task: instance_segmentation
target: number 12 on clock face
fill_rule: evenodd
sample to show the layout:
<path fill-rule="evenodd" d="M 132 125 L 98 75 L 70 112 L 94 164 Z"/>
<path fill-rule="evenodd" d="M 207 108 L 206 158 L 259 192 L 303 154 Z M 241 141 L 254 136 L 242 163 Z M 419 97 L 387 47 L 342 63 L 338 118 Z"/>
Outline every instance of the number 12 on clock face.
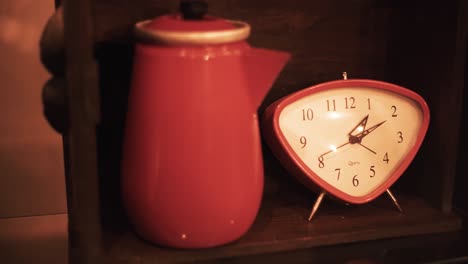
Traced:
<path fill-rule="evenodd" d="M 349 203 L 364 203 L 373 200 L 392 185 L 402 174 L 416 155 L 426 133 L 429 122 L 429 110 L 423 98 L 410 90 L 393 84 L 371 80 L 341 80 L 321 84 L 307 88 L 279 100 L 265 110 L 262 126 L 265 139 L 275 155 L 290 172 L 306 185 L 325 192 Z"/>

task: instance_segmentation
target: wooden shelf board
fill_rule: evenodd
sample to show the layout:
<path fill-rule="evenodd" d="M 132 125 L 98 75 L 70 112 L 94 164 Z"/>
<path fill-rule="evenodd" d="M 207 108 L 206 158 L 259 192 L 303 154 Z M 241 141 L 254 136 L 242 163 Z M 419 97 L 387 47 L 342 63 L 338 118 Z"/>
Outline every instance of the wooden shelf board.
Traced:
<path fill-rule="evenodd" d="M 224 246 L 209 249 L 189 250 L 172 249 L 156 246 L 140 239 L 130 228 L 117 231 L 108 231 L 104 236 L 105 245 L 103 253 L 106 263 L 124 263 L 128 262 L 143 263 L 167 263 L 189 261 L 205 261 L 223 258 L 278 252 L 312 247 L 390 238 L 455 231 L 461 228 L 461 221 L 459 217 L 453 214 L 443 214 L 439 210 L 432 208 L 422 200 L 414 197 L 403 196 L 398 198 L 405 211 L 404 215 L 392 208 L 386 197 L 381 197 L 372 203 L 364 205 L 343 205 L 328 201 L 324 203 L 311 223 L 306 220 L 310 209 L 300 204 L 291 204 L 273 197 L 264 199 L 261 210 L 255 222 L 247 234 L 237 241 Z"/>

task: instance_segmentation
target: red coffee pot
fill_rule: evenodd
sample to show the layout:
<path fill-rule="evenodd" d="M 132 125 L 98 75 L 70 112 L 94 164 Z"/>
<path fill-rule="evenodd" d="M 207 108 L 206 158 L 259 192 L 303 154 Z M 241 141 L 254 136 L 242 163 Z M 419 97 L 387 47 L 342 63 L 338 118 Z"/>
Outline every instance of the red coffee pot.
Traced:
<path fill-rule="evenodd" d="M 289 53 L 252 48 L 245 41 L 250 32 L 250 26 L 244 22 L 224 20 L 197 12 L 193 5 L 201 3 L 193 2 L 183 14 L 168 15 L 136 24 L 136 32 L 140 42 L 136 44 L 132 84 L 129 97 L 129 106 L 126 122 L 122 166 L 122 186 L 124 202 L 128 215 L 136 231 L 142 238 L 161 245 L 182 248 L 199 248 L 217 246 L 237 239 L 247 231 L 253 222 L 260 205 L 263 188 L 263 166 L 257 118 L 257 109 L 272 84 L 289 57 Z"/>

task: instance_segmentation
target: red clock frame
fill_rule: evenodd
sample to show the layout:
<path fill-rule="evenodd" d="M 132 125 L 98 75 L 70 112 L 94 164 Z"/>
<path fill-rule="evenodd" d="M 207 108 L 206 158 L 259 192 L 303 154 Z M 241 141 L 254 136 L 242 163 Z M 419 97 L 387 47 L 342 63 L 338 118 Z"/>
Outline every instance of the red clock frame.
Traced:
<path fill-rule="evenodd" d="M 372 201 L 393 185 L 404 172 L 413 160 L 417 153 L 423 141 L 429 126 L 430 116 L 429 108 L 425 100 L 418 94 L 404 87 L 381 81 L 362 79 L 351 79 L 347 80 L 340 80 L 323 83 L 309 87 L 282 98 L 271 104 L 264 112 L 262 122 L 262 132 L 264 139 L 276 157 L 285 168 L 303 184 L 307 187 L 317 192 L 325 191 L 329 195 L 349 203 L 358 204 L 366 203 Z M 423 114 L 423 120 L 414 145 L 399 166 L 385 182 L 367 195 L 359 197 L 352 196 L 345 193 L 331 185 L 322 179 L 316 174 L 302 161 L 289 144 L 279 127 L 279 117 L 284 108 L 290 104 L 304 97 L 327 90 L 348 87 L 361 87 L 386 90 L 410 98 L 418 104 Z"/>

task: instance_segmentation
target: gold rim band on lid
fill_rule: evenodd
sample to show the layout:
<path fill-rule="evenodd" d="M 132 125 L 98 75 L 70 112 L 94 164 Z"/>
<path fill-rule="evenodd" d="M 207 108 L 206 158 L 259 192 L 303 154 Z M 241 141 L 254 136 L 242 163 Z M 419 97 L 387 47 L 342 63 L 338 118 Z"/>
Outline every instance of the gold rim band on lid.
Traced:
<path fill-rule="evenodd" d="M 138 23 L 135 26 L 135 31 L 137 38 L 143 41 L 156 44 L 177 45 L 200 45 L 221 44 L 241 41 L 247 39 L 250 34 L 250 24 L 240 21 L 233 21 L 229 20 L 227 21 L 236 27 L 232 29 L 209 31 L 172 31 L 148 29 L 146 25 L 152 22 L 150 20 L 146 20 Z"/>

